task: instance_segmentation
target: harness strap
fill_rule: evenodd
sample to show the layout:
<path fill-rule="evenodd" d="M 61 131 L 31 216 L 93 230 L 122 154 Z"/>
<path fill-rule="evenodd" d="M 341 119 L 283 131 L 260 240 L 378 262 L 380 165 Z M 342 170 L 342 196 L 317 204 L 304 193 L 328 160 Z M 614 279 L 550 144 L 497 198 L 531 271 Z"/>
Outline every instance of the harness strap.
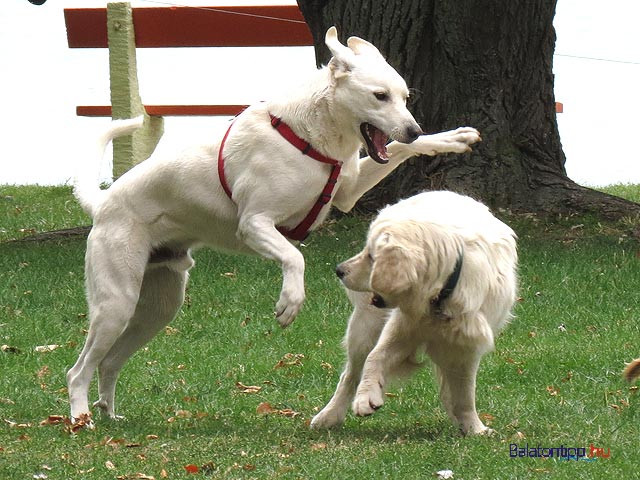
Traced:
<path fill-rule="evenodd" d="M 308 156 L 319 162 L 332 165 L 332 169 L 326 184 L 317 200 L 309 212 L 305 217 L 297 226 L 292 229 L 281 227 L 277 227 L 278 231 L 283 235 L 291 240 L 302 241 L 309 235 L 310 229 L 317 219 L 323 207 L 331 201 L 334 188 L 341 171 L 342 162 L 323 155 L 312 147 L 308 142 L 297 136 L 290 127 L 279 118 L 270 114 L 271 124 L 280 134 L 284 138 L 304 155 Z M 222 138 L 218 154 L 218 173 L 222 187 L 229 198 L 232 199 L 232 193 L 226 178 L 224 170 L 224 164 L 223 149 L 232 126 L 233 126 L 233 121 Z"/>
<path fill-rule="evenodd" d="M 308 142 L 296 135 L 294 131 L 285 123 L 279 118 L 270 114 L 271 122 L 272 125 L 280 134 L 284 138 L 292 145 L 302 152 L 303 154 L 312 158 L 320 162 L 333 165 L 342 163 L 338 161 L 322 154 L 313 148 Z"/>
<path fill-rule="evenodd" d="M 218 173 L 221 185 L 223 189 L 229 198 L 232 199 L 232 193 L 228 183 L 226 177 L 224 170 L 224 163 L 223 150 L 228 136 L 235 121 L 236 120 L 232 121 L 224 135 L 219 148 L 217 165 Z"/>

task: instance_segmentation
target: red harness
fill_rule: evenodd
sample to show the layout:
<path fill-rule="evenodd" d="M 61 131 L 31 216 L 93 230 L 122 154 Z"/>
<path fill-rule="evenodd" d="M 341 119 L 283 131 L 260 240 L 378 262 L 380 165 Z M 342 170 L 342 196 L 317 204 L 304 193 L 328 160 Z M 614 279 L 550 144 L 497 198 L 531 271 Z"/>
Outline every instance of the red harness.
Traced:
<path fill-rule="evenodd" d="M 303 220 L 294 229 L 288 229 L 284 227 L 277 227 L 279 232 L 290 239 L 298 241 L 302 241 L 309 235 L 311 227 L 316 220 L 323 207 L 331 201 L 333 191 L 341 170 L 342 162 L 328 157 L 315 150 L 310 144 L 295 134 L 292 129 L 279 118 L 271 115 L 271 124 L 280 134 L 285 139 L 304 154 L 320 162 L 332 165 L 332 169 L 326 184 L 316 202 Z M 218 160 L 218 172 L 221 184 L 228 197 L 232 200 L 232 193 L 225 176 L 224 167 L 223 149 L 233 123 L 229 127 L 223 138 L 219 149 Z"/>

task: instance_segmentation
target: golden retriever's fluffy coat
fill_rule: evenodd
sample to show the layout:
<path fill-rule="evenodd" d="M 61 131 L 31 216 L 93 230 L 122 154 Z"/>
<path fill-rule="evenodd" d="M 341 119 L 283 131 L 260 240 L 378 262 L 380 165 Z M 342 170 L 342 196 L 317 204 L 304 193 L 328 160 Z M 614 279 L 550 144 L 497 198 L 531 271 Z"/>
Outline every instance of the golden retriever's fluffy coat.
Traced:
<path fill-rule="evenodd" d="M 440 385 L 440 397 L 449 415 L 465 434 L 487 433 L 487 429 L 477 415 L 475 404 L 475 379 L 481 356 L 494 348 L 494 336 L 508 322 L 516 298 L 517 284 L 516 268 L 517 264 L 516 237 L 513 231 L 490 213 L 486 206 L 470 198 L 450 192 L 441 191 L 420 194 L 383 209 L 370 227 L 365 248 L 361 253 L 339 265 L 337 271 L 354 306 L 347 330 L 346 341 L 348 361 L 333 398 L 312 421 L 313 428 L 327 428 L 342 424 L 350 402 L 356 415 L 370 415 L 384 403 L 384 387 L 391 378 L 410 372 L 417 364 L 416 355 L 424 349 L 435 365 Z"/>

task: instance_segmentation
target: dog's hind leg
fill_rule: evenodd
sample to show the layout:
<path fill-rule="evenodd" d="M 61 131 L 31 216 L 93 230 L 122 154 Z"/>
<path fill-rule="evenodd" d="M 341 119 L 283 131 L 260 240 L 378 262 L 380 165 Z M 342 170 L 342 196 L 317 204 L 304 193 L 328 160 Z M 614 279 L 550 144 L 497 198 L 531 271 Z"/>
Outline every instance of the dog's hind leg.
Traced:
<path fill-rule="evenodd" d="M 86 263 L 85 270 L 90 322 L 88 334 L 82 351 L 77 361 L 67 374 L 67 381 L 72 419 L 78 419 L 90 414 L 88 403 L 88 392 L 91 379 L 95 370 L 124 330 L 135 311 L 149 250 L 148 245 L 142 241 L 134 242 L 135 235 L 127 235 L 124 239 L 114 234 L 99 231 L 94 227 L 87 244 Z"/>
<path fill-rule="evenodd" d="M 134 315 L 128 324 L 99 365 L 98 369 L 99 379 L 99 399 L 93 405 L 102 409 L 105 414 L 112 418 L 117 418 L 114 408 L 114 404 L 116 384 L 119 373 L 126 362 L 131 356 L 154 337 L 174 318 L 184 301 L 185 289 L 188 277 L 187 271 L 193 265 L 193 261 L 187 252 L 183 252 L 182 258 L 171 262 L 171 264 L 150 265 L 146 270 L 143 280 L 139 299 Z"/>
<path fill-rule="evenodd" d="M 312 419 L 311 428 L 322 429 L 336 427 L 343 424 L 350 404 L 355 394 L 361 376 L 364 363 L 368 355 L 375 345 L 388 315 L 388 311 L 370 306 L 371 292 L 347 292 L 354 303 L 355 308 L 349 320 L 345 341 L 347 353 L 347 362 L 341 376 L 334 395 L 325 407 Z"/>

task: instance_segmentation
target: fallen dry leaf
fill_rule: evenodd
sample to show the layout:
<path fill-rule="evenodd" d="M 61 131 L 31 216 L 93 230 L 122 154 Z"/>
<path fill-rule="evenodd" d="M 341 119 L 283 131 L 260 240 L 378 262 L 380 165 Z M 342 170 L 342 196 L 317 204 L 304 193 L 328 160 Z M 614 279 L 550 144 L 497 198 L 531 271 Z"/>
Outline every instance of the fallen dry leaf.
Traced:
<path fill-rule="evenodd" d="M 28 423 L 19 423 L 12 421 L 8 419 L 4 419 L 4 421 L 8 424 L 9 428 L 27 428 L 32 427 L 32 424 Z"/>
<path fill-rule="evenodd" d="M 75 434 L 80 430 L 84 428 L 93 428 L 93 424 L 90 413 L 86 414 L 83 414 L 77 419 L 73 423 L 70 418 L 65 419 L 65 429 L 68 433 Z"/>
<path fill-rule="evenodd" d="M 165 335 L 170 336 L 175 335 L 178 333 L 178 329 L 170 326 L 166 326 L 164 330 L 165 331 Z"/>
<path fill-rule="evenodd" d="M 492 414 L 486 413 L 481 413 L 479 416 L 484 423 L 488 425 L 492 425 L 491 424 L 495 418 Z"/>
<path fill-rule="evenodd" d="M 300 415 L 300 413 L 293 410 L 289 408 L 285 408 L 287 409 L 278 410 L 277 413 L 284 416 L 288 417 L 292 417 L 292 418 Z"/>
<path fill-rule="evenodd" d="M 112 461 L 108 460 L 105 463 L 105 467 L 109 470 L 114 470 L 116 468 Z"/>
<path fill-rule="evenodd" d="M 303 354 L 296 354 L 288 353 L 283 356 L 283 358 L 278 361 L 274 367 L 274 369 L 277 369 L 285 367 L 294 366 L 301 366 L 303 365 L 301 360 L 305 358 Z"/>
<path fill-rule="evenodd" d="M 275 409 L 267 402 L 261 402 L 256 409 L 256 413 L 264 415 L 274 413 Z"/>
<path fill-rule="evenodd" d="M 243 384 L 240 382 L 236 382 L 235 386 L 243 393 L 250 394 L 254 394 L 260 392 L 263 388 L 259 386 L 247 386 Z"/>
<path fill-rule="evenodd" d="M 67 417 L 60 415 L 50 415 L 45 419 L 40 422 L 41 427 L 42 426 L 51 425 L 57 425 L 63 423 L 67 420 Z"/>
<path fill-rule="evenodd" d="M 155 477 L 141 473 L 137 473 L 133 474 L 129 474 L 115 477 L 119 480 L 155 480 Z"/>
<path fill-rule="evenodd" d="M 327 448 L 327 444 L 323 442 L 319 442 L 321 443 L 313 444 L 310 446 L 311 450 L 322 450 Z"/>
<path fill-rule="evenodd" d="M 56 344 L 51 344 L 49 345 L 45 345 L 37 346 L 34 348 L 35 352 L 42 353 L 49 353 L 55 350 L 61 346 Z"/>
<path fill-rule="evenodd" d="M 5 345 L 0 346 L 0 351 L 7 353 L 20 353 L 20 351 L 17 347 L 11 346 L 5 344 Z"/>
<path fill-rule="evenodd" d="M 200 470 L 198 466 L 194 464 L 189 464 L 184 466 L 185 469 L 188 473 L 193 474 L 200 472 L 198 471 Z"/>
<path fill-rule="evenodd" d="M 558 392 L 559 392 L 555 387 L 551 386 L 547 386 L 546 389 L 546 391 L 552 396 L 557 396 Z"/>

